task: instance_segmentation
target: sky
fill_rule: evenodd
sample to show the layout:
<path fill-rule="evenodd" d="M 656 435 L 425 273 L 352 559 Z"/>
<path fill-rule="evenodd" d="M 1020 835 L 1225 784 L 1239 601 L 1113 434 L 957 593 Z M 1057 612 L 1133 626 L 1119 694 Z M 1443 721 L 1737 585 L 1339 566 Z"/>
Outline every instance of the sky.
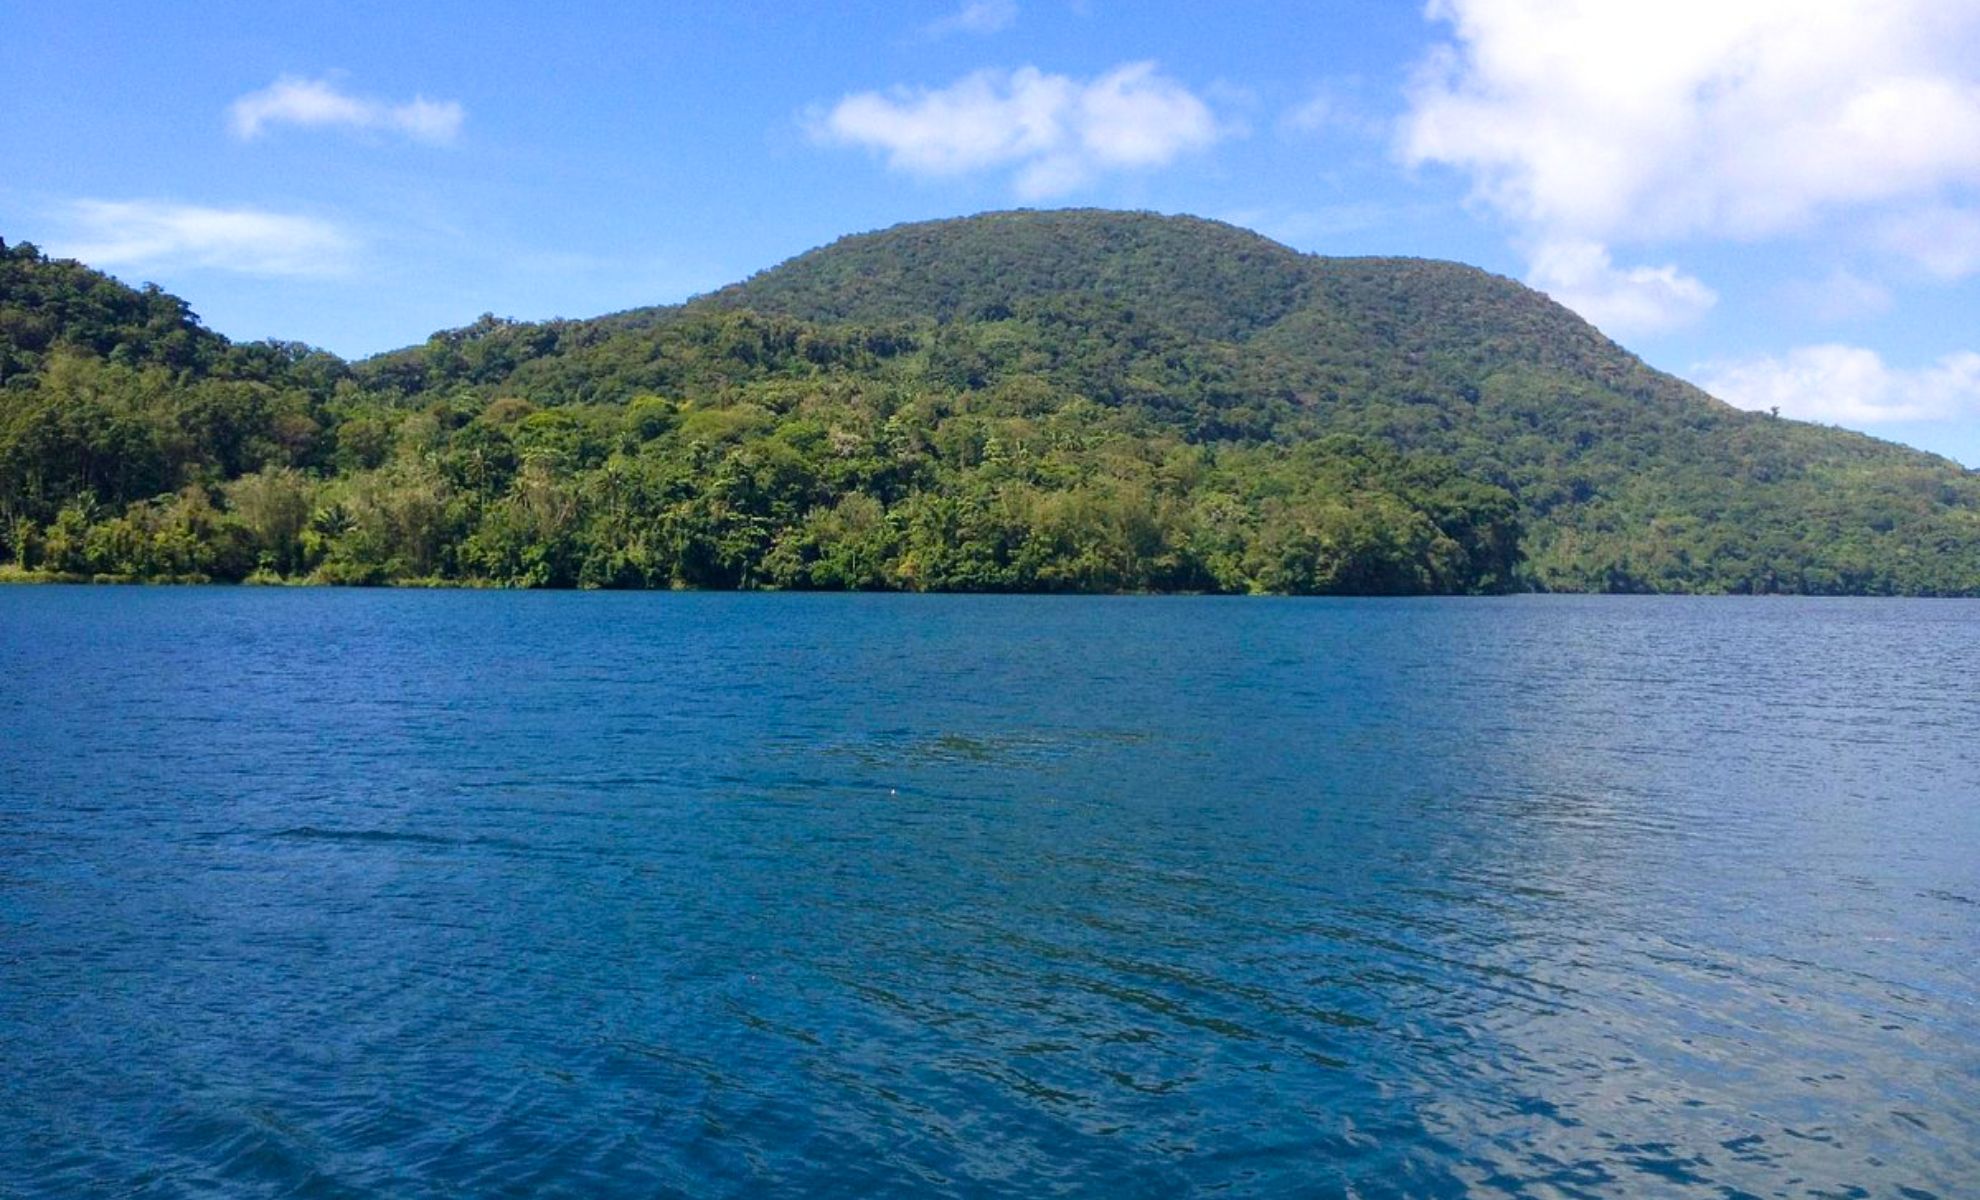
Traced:
<path fill-rule="evenodd" d="M 0 4 L 0 235 L 184 296 L 207 324 L 232 338 L 301 340 L 353 357 L 414 343 L 480 316 L 580 317 L 688 298 L 850 233 L 1001 208 L 1091 206 L 1196 214 L 1247 226 L 1305 252 L 1455 258 L 1543 289 L 1648 361 L 1739 405 L 1863 430 L 1980 466 L 1980 10 L 1977 0 L 1237 0 L 933 0 L 893 3 L 384 3 L 106 3 Z"/>

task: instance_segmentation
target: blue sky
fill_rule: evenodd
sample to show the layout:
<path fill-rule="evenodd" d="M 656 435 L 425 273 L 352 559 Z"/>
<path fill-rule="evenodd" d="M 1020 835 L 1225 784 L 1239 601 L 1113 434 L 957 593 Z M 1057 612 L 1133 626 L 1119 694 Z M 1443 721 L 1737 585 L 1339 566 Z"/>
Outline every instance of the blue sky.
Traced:
<path fill-rule="evenodd" d="M 1252 227 L 1307 252 L 1456 258 L 1543 287 L 1650 361 L 1738 403 L 1865 430 L 1980 464 L 1980 5 L 1968 0 L 1484 0 L 1184 3 L 1108 0 L 942 0 L 900 4 L 641 3 L 552 6 L 492 3 L 163 5 L 72 2 L 0 8 L 0 233 L 178 293 L 228 336 L 297 338 L 354 356 L 408 344 L 479 316 L 581 316 L 686 298 L 846 233 L 1003 207 L 1087 205 L 1204 214 Z"/>

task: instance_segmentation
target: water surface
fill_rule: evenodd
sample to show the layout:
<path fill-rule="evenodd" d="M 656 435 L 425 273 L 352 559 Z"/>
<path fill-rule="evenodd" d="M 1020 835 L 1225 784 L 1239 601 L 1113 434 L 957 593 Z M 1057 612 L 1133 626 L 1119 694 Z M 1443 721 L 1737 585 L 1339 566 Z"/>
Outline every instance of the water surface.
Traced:
<path fill-rule="evenodd" d="M 1980 603 L 1523 597 L 1489 601 L 1294 601 L 11 588 L 0 603 L 0 1195 L 605 1196 L 803 1195 L 1960 1197 L 1980 1192 Z"/>

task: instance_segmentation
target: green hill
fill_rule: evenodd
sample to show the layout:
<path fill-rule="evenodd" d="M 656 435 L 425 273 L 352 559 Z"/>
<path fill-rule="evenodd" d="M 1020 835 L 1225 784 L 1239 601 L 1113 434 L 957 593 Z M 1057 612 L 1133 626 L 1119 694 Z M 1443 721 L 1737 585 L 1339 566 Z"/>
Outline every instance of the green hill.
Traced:
<path fill-rule="evenodd" d="M 1292 313 L 1305 302 L 1314 282 L 1308 259 L 1251 231 L 1203 219 L 1091 210 L 994 213 L 967 219 L 916 224 L 841 239 L 704 299 L 703 304 L 789 316 L 813 322 L 962 321 L 1000 320 L 1043 298 L 1074 295 L 1129 308 L 1145 319 L 1203 338 L 1240 341 Z"/>
<path fill-rule="evenodd" d="M 119 575 L 278 575 L 347 583 L 436 578 L 544 585 L 1377 592 L 1549 589 L 1932 594 L 1980 594 L 1980 479 L 1951 462 L 1864 436 L 1735 410 L 1646 366 L 1566 310 L 1517 283 L 1449 262 L 1308 257 L 1231 225 L 1144 213 L 996 213 L 852 236 L 686 305 L 534 325 L 487 319 L 354 365 L 292 345 L 235 346 L 198 327 L 180 302 L 17 247 L 0 258 L 0 541 L 22 569 Z"/>

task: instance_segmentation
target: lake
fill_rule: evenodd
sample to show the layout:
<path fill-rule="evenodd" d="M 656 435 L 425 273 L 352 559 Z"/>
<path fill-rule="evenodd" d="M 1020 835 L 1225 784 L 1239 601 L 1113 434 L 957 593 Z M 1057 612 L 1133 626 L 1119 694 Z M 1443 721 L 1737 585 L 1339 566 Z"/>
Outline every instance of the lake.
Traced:
<path fill-rule="evenodd" d="M 421 592 L 14 587 L 0 605 L 0 1196 L 1028 1196 L 1977 1196 L 1980 1190 L 1980 602 L 1562 597 L 1408 601 Z"/>

